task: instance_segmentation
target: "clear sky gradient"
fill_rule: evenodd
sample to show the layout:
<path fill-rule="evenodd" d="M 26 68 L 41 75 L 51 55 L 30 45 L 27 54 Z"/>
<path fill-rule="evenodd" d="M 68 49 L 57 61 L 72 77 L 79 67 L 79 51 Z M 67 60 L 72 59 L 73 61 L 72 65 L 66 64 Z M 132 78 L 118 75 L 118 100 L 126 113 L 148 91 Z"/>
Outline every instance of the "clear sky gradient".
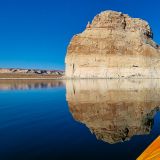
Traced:
<path fill-rule="evenodd" d="M 0 67 L 6 68 L 10 67 L 29 68 L 54 69 L 65 69 L 64 60 L 66 52 L 67 47 L 73 35 L 81 32 L 85 29 L 87 22 L 92 20 L 95 15 L 102 11 L 107 10 L 114 10 L 129 14 L 130 16 L 144 19 L 148 21 L 154 33 L 154 40 L 160 45 L 160 0 L 0 0 Z"/>

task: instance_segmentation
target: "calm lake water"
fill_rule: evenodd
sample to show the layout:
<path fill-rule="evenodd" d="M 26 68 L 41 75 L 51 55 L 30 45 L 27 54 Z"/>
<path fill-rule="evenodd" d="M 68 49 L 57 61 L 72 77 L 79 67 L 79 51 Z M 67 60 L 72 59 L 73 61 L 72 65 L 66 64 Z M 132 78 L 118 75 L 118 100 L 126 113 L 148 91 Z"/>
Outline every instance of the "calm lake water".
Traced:
<path fill-rule="evenodd" d="M 160 115 L 159 111 L 160 101 L 160 80 L 77 80 L 73 81 L 69 80 L 65 81 L 40 81 L 36 80 L 28 81 L 0 80 L 0 160 L 43 160 L 76 159 L 109 160 L 115 160 L 119 159 L 126 160 L 135 160 L 142 152 L 160 133 Z"/>

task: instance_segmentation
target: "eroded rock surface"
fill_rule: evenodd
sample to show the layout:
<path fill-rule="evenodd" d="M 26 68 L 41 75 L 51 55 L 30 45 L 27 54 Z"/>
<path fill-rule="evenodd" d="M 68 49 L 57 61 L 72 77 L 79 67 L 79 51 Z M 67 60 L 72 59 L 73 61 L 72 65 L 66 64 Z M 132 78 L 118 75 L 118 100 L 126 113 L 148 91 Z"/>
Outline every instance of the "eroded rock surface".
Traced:
<path fill-rule="evenodd" d="M 151 29 L 149 25 L 146 21 L 136 18 L 132 18 L 127 15 L 120 12 L 110 11 L 106 11 L 99 14 L 93 19 L 92 24 L 88 23 L 86 29 L 81 33 L 74 36 L 69 44 L 65 61 L 66 65 L 66 77 L 71 78 L 138 78 L 160 78 L 160 48 L 153 40 L 153 34 Z"/>
<path fill-rule="evenodd" d="M 66 97 L 70 111 L 74 119 L 86 125 L 92 133 L 96 135 L 97 139 L 100 139 L 111 144 L 125 141 L 130 139 L 135 135 L 142 135 L 149 134 L 151 130 L 154 123 L 154 116 L 159 109 L 160 103 L 160 80 L 146 79 L 147 80 L 135 80 L 131 81 L 125 80 L 76 80 L 73 81 L 71 80 L 66 81 L 66 86 L 67 92 Z"/>

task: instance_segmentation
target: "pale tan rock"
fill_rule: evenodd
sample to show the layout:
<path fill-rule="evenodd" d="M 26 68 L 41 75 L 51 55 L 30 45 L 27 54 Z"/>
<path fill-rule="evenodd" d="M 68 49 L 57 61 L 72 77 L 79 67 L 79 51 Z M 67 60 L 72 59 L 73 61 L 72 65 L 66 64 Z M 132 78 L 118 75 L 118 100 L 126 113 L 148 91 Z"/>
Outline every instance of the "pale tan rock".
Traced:
<path fill-rule="evenodd" d="M 120 12 L 110 11 L 106 11 L 99 14 L 93 19 L 92 24 L 88 23 L 85 31 L 81 33 L 74 36 L 71 41 L 68 47 L 67 54 L 65 59 L 66 67 L 65 73 L 67 78 L 140 78 L 160 78 L 160 47 L 152 40 L 153 34 L 150 27 L 146 21 L 136 18 L 132 18 L 127 15 Z"/>
<path fill-rule="evenodd" d="M 116 143 L 124 141 L 129 140 L 136 135 L 144 135 L 149 134 L 153 126 L 154 122 L 153 118 L 156 112 L 160 107 L 160 80 L 152 79 L 141 79 L 137 80 L 76 80 L 66 80 L 66 97 L 70 111 L 74 119 L 86 125 L 92 133 L 96 135 L 97 138 L 109 143 Z"/>

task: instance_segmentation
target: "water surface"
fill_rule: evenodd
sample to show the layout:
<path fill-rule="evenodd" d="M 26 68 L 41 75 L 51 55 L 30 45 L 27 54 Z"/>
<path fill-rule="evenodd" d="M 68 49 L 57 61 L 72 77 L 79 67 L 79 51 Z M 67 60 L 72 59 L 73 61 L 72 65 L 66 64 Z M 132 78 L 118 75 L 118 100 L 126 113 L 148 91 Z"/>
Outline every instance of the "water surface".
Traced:
<path fill-rule="evenodd" d="M 160 133 L 160 115 L 159 111 L 160 101 L 160 80 L 77 80 L 57 81 L 23 80 L 19 81 L 11 80 L 4 80 L 0 82 L 0 155 L 0 159 L 5 160 L 37 160 L 70 159 L 91 159 L 95 160 L 104 159 L 114 160 L 118 159 L 129 160 L 136 159 L 139 155 Z"/>

